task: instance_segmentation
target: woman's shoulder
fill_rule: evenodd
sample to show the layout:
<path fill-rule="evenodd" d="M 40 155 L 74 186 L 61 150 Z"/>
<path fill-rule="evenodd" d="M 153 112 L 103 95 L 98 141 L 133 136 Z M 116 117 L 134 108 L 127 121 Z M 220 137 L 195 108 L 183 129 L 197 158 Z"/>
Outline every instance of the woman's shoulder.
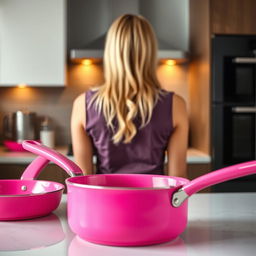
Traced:
<path fill-rule="evenodd" d="M 188 118 L 186 103 L 184 99 L 180 96 L 176 94 L 174 94 L 173 97 L 173 114 L 174 126 L 175 126 L 179 123 L 186 123 Z"/>
<path fill-rule="evenodd" d="M 99 87 L 94 87 L 96 88 L 92 88 L 87 90 L 82 93 L 81 93 L 74 99 L 73 104 L 80 105 L 85 103 L 85 98 L 91 97 L 93 95 L 98 91 Z"/>
<path fill-rule="evenodd" d="M 173 102 L 173 104 L 178 105 L 183 105 L 185 104 L 186 106 L 185 100 L 181 96 L 177 94 L 173 91 L 168 91 L 164 89 L 161 89 L 160 94 L 160 98 L 161 96 L 164 97 L 171 97 Z"/>
<path fill-rule="evenodd" d="M 73 100 L 73 106 L 81 106 L 85 101 L 85 92 L 84 92 L 80 94 Z"/>
<path fill-rule="evenodd" d="M 177 94 L 173 93 L 173 104 L 179 106 L 177 107 L 186 106 L 186 102 L 185 102 L 184 98 Z"/>

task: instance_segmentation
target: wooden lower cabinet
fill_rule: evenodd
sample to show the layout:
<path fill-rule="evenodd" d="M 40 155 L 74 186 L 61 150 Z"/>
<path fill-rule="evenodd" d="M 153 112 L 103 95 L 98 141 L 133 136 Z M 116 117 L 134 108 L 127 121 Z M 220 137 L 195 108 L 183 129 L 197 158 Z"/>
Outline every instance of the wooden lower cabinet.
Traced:
<path fill-rule="evenodd" d="M 192 180 L 205 174 L 206 174 L 211 171 L 211 164 L 189 164 L 188 167 L 187 172 L 188 170 L 188 177 L 191 181 Z M 206 188 L 201 191 L 197 193 L 207 193 L 211 192 L 211 188 Z"/>
<path fill-rule="evenodd" d="M 36 179 L 40 180 L 44 180 L 55 181 L 60 183 L 65 184 L 65 179 L 69 177 L 64 170 L 57 166 L 52 164 L 45 167 L 41 172 L 38 178 Z M 19 179 L 21 176 L 26 167 L 26 165 L 18 164 L 1 164 L 0 167 L 0 179 Z M 207 173 L 210 169 L 210 164 L 189 164 L 188 167 L 188 176 L 190 180 L 191 180 L 202 175 Z M 206 188 L 200 192 L 210 192 L 210 188 Z"/>
<path fill-rule="evenodd" d="M 59 182 L 60 183 L 65 184 L 65 179 L 69 177 L 64 170 L 63 170 L 59 167 L 55 165 L 51 164 L 51 165 L 46 166 L 41 172 L 38 177 L 37 180 L 43 180 Z M 19 179 L 27 166 L 28 165 L 18 164 L 1 164 L 0 167 L 0 179 Z M 65 191 L 66 193 L 66 188 Z"/>

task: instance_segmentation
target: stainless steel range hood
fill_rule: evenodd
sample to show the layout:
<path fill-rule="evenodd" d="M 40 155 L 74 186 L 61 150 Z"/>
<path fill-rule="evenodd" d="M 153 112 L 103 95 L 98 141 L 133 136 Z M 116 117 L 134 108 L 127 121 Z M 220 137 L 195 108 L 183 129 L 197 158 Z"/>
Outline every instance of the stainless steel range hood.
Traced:
<path fill-rule="evenodd" d="M 90 59 L 94 61 L 102 61 L 104 49 L 106 34 L 102 34 L 102 35 L 91 42 L 78 49 L 70 49 L 70 58 L 72 62 L 76 62 L 81 63 L 85 59 Z M 141 14 L 141 4 L 147 5 L 146 1 L 142 3 L 141 1 L 137 0 L 110 0 L 106 1 L 104 0 L 105 5 L 104 14 L 107 13 L 109 17 L 108 20 L 109 24 L 119 16 L 125 13 Z M 175 60 L 175 63 L 184 62 L 188 61 L 188 54 L 180 49 L 176 49 L 166 42 L 160 38 L 158 38 L 158 56 L 160 61 L 171 60 Z M 98 8 L 99 10 L 101 6 L 99 4 Z"/>
<path fill-rule="evenodd" d="M 90 59 L 94 61 L 95 62 L 101 62 L 103 57 L 104 48 L 105 40 L 105 35 L 103 35 L 84 47 L 83 49 L 71 49 L 70 52 L 70 58 L 72 62 L 81 63 L 86 59 Z M 187 61 L 188 57 L 188 56 L 187 52 L 181 50 L 175 49 L 173 49 L 170 45 L 159 39 L 158 40 L 158 57 L 160 61 L 173 60 L 177 63 L 183 63 Z"/>

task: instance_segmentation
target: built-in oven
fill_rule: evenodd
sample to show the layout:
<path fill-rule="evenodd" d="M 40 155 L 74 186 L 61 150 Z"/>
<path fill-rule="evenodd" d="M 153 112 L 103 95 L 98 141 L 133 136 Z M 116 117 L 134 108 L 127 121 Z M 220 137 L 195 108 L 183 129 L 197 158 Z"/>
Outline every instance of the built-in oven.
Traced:
<path fill-rule="evenodd" d="M 224 56 L 223 77 L 223 102 L 230 103 L 238 104 L 243 103 L 241 104 L 255 105 L 255 95 L 256 65 L 256 57 L 244 57 L 228 56 Z"/>
<path fill-rule="evenodd" d="M 255 142 L 256 134 L 256 107 L 238 106 L 233 106 L 213 105 L 213 129 L 215 130 L 214 155 L 215 165 L 217 169 L 222 167 L 255 159 L 256 153 L 256 140 Z"/>
<path fill-rule="evenodd" d="M 212 146 L 213 169 L 215 170 L 227 166 L 256 159 L 256 59 L 255 55 L 256 51 L 256 36 L 237 36 L 217 35 L 212 38 L 212 100 L 211 104 Z M 217 192 L 248 191 L 256 191 L 256 175 L 252 175 L 222 184 L 217 185 L 212 189 Z"/>

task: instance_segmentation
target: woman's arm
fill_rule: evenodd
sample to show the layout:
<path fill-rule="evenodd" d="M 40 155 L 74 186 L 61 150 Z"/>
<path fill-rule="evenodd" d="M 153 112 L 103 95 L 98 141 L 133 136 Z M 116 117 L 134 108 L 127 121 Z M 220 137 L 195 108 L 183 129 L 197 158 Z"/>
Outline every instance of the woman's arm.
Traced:
<path fill-rule="evenodd" d="M 171 136 L 169 141 L 167 150 L 168 158 L 168 175 L 172 176 L 176 176 L 183 177 L 187 178 L 187 172 L 186 155 L 188 144 L 188 118 L 185 101 L 178 95 L 173 95 L 173 122 L 174 130 Z"/>
<path fill-rule="evenodd" d="M 85 130 L 86 117 L 85 104 L 85 95 L 84 93 L 80 95 L 74 100 L 73 107 L 71 117 L 71 134 L 73 150 L 76 164 L 82 169 L 84 174 L 86 175 L 94 173 L 93 172 L 93 167 L 92 158 L 93 154 L 92 145 L 91 141 Z"/>

